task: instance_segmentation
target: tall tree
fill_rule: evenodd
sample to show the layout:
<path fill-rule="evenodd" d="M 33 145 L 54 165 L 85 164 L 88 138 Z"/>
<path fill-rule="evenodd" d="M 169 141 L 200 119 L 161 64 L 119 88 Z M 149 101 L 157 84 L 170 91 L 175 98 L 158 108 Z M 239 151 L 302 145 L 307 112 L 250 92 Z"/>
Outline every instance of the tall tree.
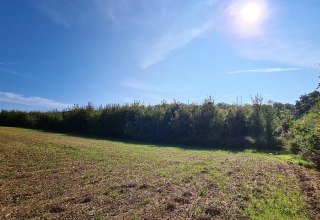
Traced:
<path fill-rule="evenodd" d="M 311 93 L 300 96 L 299 100 L 297 101 L 296 102 L 296 108 L 298 116 L 300 117 L 306 114 L 320 99 L 320 92 L 315 90 L 316 91 L 311 92 Z"/>

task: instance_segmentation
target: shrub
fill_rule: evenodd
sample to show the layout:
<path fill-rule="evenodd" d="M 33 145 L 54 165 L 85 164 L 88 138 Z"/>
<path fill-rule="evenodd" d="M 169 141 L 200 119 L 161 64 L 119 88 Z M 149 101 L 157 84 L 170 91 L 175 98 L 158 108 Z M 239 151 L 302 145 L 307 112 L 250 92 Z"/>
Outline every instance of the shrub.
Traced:
<path fill-rule="evenodd" d="M 290 129 L 288 137 L 288 141 L 290 149 L 294 153 L 300 153 L 307 159 L 315 163 L 320 170 L 320 102 L 318 102 L 308 113 L 298 120 L 294 122 Z"/>

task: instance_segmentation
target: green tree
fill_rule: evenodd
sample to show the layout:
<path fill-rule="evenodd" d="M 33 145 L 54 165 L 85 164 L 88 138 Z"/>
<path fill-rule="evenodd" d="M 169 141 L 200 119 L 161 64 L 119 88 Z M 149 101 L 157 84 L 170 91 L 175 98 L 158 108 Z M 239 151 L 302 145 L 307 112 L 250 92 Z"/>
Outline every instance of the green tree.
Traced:
<path fill-rule="evenodd" d="M 298 116 L 300 117 L 304 115 L 319 101 L 320 97 L 320 92 L 315 90 L 316 91 L 311 92 L 311 93 L 300 96 L 299 100 L 297 101 L 296 102 L 296 108 Z"/>

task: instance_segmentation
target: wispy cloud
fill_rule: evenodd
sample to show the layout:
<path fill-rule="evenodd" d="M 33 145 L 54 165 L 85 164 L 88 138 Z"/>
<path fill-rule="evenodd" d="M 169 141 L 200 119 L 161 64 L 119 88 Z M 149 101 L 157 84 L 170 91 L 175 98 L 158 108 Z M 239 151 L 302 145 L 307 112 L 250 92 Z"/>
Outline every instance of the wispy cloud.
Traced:
<path fill-rule="evenodd" d="M 69 28 L 72 25 L 82 25 L 94 22 L 105 22 L 119 25 L 130 26 L 138 24 L 149 25 L 154 23 L 154 21 L 162 17 L 161 15 L 166 5 L 173 2 L 170 0 L 164 0 L 151 2 L 147 0 L 134 1 L 130 0 L 57 0 L 51 1 L 35 0 L 31 0 L 33 6 L 39 10 L 52 20 L 55 23 Z"/>
<path fill-rule="evenodd" d="M 175 10 L 170 11 L 168 10 L 166 15 L 171 14 L 171 18 L 163 27 L 156 37 L 153 38 L 150 43 L 146 45 L 147 51 L 144 53 L 140 62 L 140 68 L 145 69 L 164 60 L 174 51 L 185 47 L 190 43 L 199 38 L 215 30 L 217 26 L 221 25 L 219 22 L 219 11 L 222 6 L 222 0 L 200 0 L 198 1 L 175 1 L 179 2 L 176 6 Z"/>
<path fill-rule="evenodd" d="M 42 12 L 51 19 L 54 23 L 68 27 L 72 24 L 79 24 L 88 23 L 92 18 L 91 14 L 95 12 L 92 11 L 92 6 L 95 1 L 73 0 L 62 0 L 48 1 L 34 0 L 30 2 L 32 2 L 34 6 Z"/>
<path fill-rule="evenodd" d="M 0 92 L 0 102 L 4 102 L 11 103 L 26 105 L 41 107 L 58 108 L 66 108 L 71 105 L 69 104 L 57 102 L 50 99 L 43 98 L 39 97 L 31 97 L 33 96 L 28 97 L 20 94 L 18 94 L 7 92 Z"/>
<path fill-rule="evenodd" d="M 172 51 L 185 46 L 190 42 L 209 30 L 212 25 L 212 6 L 220 0 L 203 0 L 195 2 L 187 2 L 183 0 L 172 1 L 172 0 L 151 1 L 145 0 L 136 1 L 128 0 L 93 0 L 89 1 L 85 0 L 59 0 L 51 1 L 33 0 L 33 5 L 47 16 L 55 23 L 67 27 L 75 24 L 78 25 L 88 24 L 92 22 L 99 22 L 105 25 L 111 24 L 118 28 L 138 26 L 141 27 L 148 27 L 146 31 L 151 31 L 151 35 L 155 33 L 154 37 L 151 44 L 147 46 L 151 51 L 143 55 L 140 64 L 141 69 L 145 69 L 162 60 Z M 192 22 L 187 22 L 192 13 Z M 176 8 L 183 9 L 177 11 Z"/>
<path fill-rule="evenodd" d="M 183 47 L 195 39 L 200 36 L 211 28 L 213 24 L 213 22 L 210 18 L 209 20 L 205 22 L 202 26 L 188 29 L 181 32 L 169 33 L 156 40 L 151 49 L 151 52 L 145 55 L 140 65 L 142 69 L 145 69 L 165 59 L 168 54 L 172 51 Z"/>
<path fill-rule="evenodd" d="M 303 69 L 301 68 L 281 68 L 277 67 L 279 68 L 270 68 L 254 69 L 238 70 L 226 72 L 229 74 L 248 73 L 269 73 L 278 72 L 282 72 L 295 71 Z"/>
<path fill-rule="evenodd" d="M 262 39 L 259 39 L 259 41 L 255 41 L 244 43 L 244 42 L 236 44 L 236 47 L 240 55 L 246 58 L 253 60 L 258 60 L 269 61 L 306 68 L 310 68 L 314 69 L 317 68 L 320 61 L 320 48 L 312 42 L 308 41 L 301 41 L 287 38 L 283 37 L 266 36 Z"/>
<path fill-rule="evenodd" d="M 261 1 L 270 3 L 267 19 L 257 28 L 259 35 L 253 35 L 250 41 L 239 41 L 239 39 L 234 39 L 234 27 L 228 23 L 232 19 L 237 21 L 238 17 L 225 16 L 226 11 L 228 11 L 230 5 L 242 5 L 244 0 L 201 0 L 197 1 L 171 0 L 152 1 L 144 0 L 137 1 L 127 0 L 56 0 L 52 1 L 32 0 L 34 6 L 42 12 L 55 23 L 67 27 L 76 24 L 87 24 L 93 22 L 102 22 L 102 24 L 112 24 L 122 26 L 148 26 L 143 35 L 148 37 L 143 37 L 137 44 L 140 46 L 137 53 L 140 54 L 138 60 L 138 64 L 142 69 L 146 69 L 155 64 L 165 59 L 173 51 L 186 46 L 191 42 L 210 30 L 218 31 L 222 31 L 223 34 L 232 33 L 228 38 L 241 57 L 252 60 L 277 62 L 277 63 L 310 68 L 316 68 L 319 62 L 320 50 L 318 42 L 302 42 L 292 30 L 285 28 L 280 29 L 273 21 L 280 20 L 281 16 L 277 12 L 277 4 L 270 1 Z M 141 51 L 144 45 L 147 51 Z M 250 31 L 246 27 L 245 32 Z M 306 35 L 306 39 L 310 38 Z"/>
<path fill-rule="evenodd" d="M 10 69 L 0 67 L 0 72 L 5 72 L 10 74 L 13 75 L 21 77 L 32 77 L 32 76 L 28 74 L 24 74 Z"/>

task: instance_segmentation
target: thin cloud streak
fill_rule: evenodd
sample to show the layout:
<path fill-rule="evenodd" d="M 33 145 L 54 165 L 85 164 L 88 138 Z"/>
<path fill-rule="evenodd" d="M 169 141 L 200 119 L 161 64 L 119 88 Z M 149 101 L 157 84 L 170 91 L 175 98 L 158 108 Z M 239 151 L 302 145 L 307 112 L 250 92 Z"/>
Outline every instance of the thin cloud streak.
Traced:
<path fill-rule="evenodd" d="M 54 23 L 68 27 L 75 25 L 81 25 L 99 21 L 117 26 L 122 26 L 141 25 L 145 23 L 149 23 L 149 28 L 154 27 L 163 30 L 164 34 L 159 36 L 149 45 L 147 45 L 148 52 L 139 57 L 138 65 L 144 70 L 155 64 L 165 59 L 173 51 L 185 46 L 203 34 L 211 30 L 225 33 L 229 33 L 231 27 L 221 17 L 225 12 L 230 4 L 239 1 L 235 0 L 224 1 L 220 0 L 207 0 L 199 1 L 193 5 L 202 5 L 201 9 L 194 17 L 199 19 L 202 22 L 196 22 L 199 26 L 193 26 L 189 23 L 178 27 L 183 29 L 176 30 L 175 26 L 170 26 L 173 20 L 177 20 L 190 12 L 181 10 L 177 15 L 177 11 L 170 11 L 170 7 L 173 3 L 169 0 L 157 1 L 153 1 L 154 7 L 146 0 L 137 1 L 127 0 L 93 0 L 89 1 L 85 0 L 57 0 L 53 1 L 31 0 L 31 4 L 51 19 Z M 289 39 L 286 37 L 281 37 L 284 33 L 280 30 L 272 30 L 273 20 L 269 18 L 263 25 L 264 30 L 262 36 L 256 36 L 248 42 L 235 40 L 233 43 L 240 56 L 247 59 L 261 61 L 270 61 L 282 64 L 298 66 L 308 68 L 314 68 L 318 67 L 320 52 L 319 46 L 315 46 L 315 42 L 302 42 L 291 34 Z M 206 13 L 209 9 L 211 18 L 207 23 L 202 15 Z M 211 20 L 218 20 L 216 27 L 214 28 Z M 177 4 L 186 5 L 185 1 L 176 1 Z M 138 8 L 141 14 L 137 15 L 134 13 Z M 274 14 L 270 18 L 279 16 L 275 10 Z M 168 17 L 170 21 L 163 19 L 158 19 L 162 17 Z M 276 4 L 270 4 L 270 8 L 275 8 Z"/>
<path fill-rule="evenodd" d="M 129 0 L 116 0 L 118 1 L 110 0 L 58 0 L 50 1 L 36 0 L 32 0 L 31 3 L 34 7 L 50 18 L 53 23 L 64 26 L 68 28 L 73 25 L 84 25 L 101 21 L 105 23 L 128 26 L 134 26 L 138 24 L 145 25 L 150 25 L 161 17 L 163 11 L 167 4 L 170 5 L 171 1 L 169 0 L 156 1 L 151 3 L 146 0 L 135 1 Z M 142 13 L 137 16 L 134 12 L 141 11 Z M 148 19 L 144 18 L 148 15 Z"/>
<path fill-rule="evenodd" d="M 186 16 L 187 12 L 181 12 L 178 16 L 175 11 L 170 11 L 170 5 L 174 4 L 169 0 L 156 1 L 151 4 L 145 0 L 134 2 L 130 0 L 94 0 L 90 1 L 82 0 L 60 0 L 50 1 L 32 0 L 34 7 L 38 9 L 47 16 L 55 23 L 64 26 L 68 28 L 74 24 L 79 25 L 89 24 L 92 22 L 98 22 L 102 21 L 105 24 L 113 24 L 117 26 L 124 26 L 128 27 L 136 25 L 146 27 L 158 27 L 166 32 L 147 47 L 152 50 L 140 58 L 139 64 L 142 69 L 146 69 L 151 66 L 165 59 L 170 52 L 183 47 L 209 30 L 212 26 L 212 16 L 203 20 L 195 26 L 188 24 L 180 30 L 172 29 L 166 30 L 170 25 L 173 18 Z M 204 0 L 196 3 L 190 3 L 196 10 L 200 7 L 207 10 L 220 1 L 216 0 Z M 184 1 L 181 0 L 174 3 L 178 5 L 185 5 Z M 199 10 L 198 15 L 202 18 L 203 10 Z M 142 15 L 137 15 L 132 12 L 141 11 Z"/>
<path fill-rule="evenodd" d="M 316 69 L 318 66 L 320 54 L 320 48 L 316 46 L 310 42 L 306 41 L 297 41 L 279 37 L 278 39 L 270 37 L 266 37 L 257 42 L 247 44 L 243 43 L 236 47 L 242 57 L 253 60 L 261 60 L 270 61 L 307 68 Z"/>
<path fill-rule="evenodd" d="M 0 67 L 0 73 L 1 71 L 4 72 L 9 73 L 9 74 L 22 77 L 32 77 L 31 75 L 27 74 L 20 73 L 10 69 Z"/>
<path fill-rule="evenodd" d="M 141 69 L 146 69 L 155 64 L 165 59 L 170 53 L 172 51 L 183 47 L 209 30 L 210 30 L 213 24 L 213 22 L 211 19 L 207 21 L 200 27 L 192 28 L 179 33 L 170 33 L 163 36 L 159 39 L 155 41 L 157 42 L 152 46 L 151 53 L 147 54 L 142 61 L 140 65 Z"/>
<path fill-rule="evenodd" d="M 7 92 L 0 92 L 0 102 L 4 102 L 18 104 L 33 106 L 41 107 L 58 108 L 66 108 L 72 105 L 69 104 L 63 103 L 62 103 L 54 101 L 53 100 L 39 97 L 31 97 L 33 96 L 28 97 L 20 94 L 18 94 Z"/>
<path fill-rule="evenodd" d="M 231 71 L 227 72 L 227 74 L 231 74 L 246 73 L 269 73 L 278 72 L 282 72 L 295 71 L 303 69 L 301 68 L 265 68 L 261 69 L 253 69 L 241 70 Z"/>
<path fill-rule="evenodd" d="M 93 10 L 93 5 L 92 1 L 74 0 L 65 1 L 67 0 L 44 1 L 38 0 L 32 0 L 31 4 L 51 19 L 55 23 L 64 26 L 68 28 L 71 24 L 84 24 L 88 22 L 93 19 L 92 14 L 96 14 Z"/>

